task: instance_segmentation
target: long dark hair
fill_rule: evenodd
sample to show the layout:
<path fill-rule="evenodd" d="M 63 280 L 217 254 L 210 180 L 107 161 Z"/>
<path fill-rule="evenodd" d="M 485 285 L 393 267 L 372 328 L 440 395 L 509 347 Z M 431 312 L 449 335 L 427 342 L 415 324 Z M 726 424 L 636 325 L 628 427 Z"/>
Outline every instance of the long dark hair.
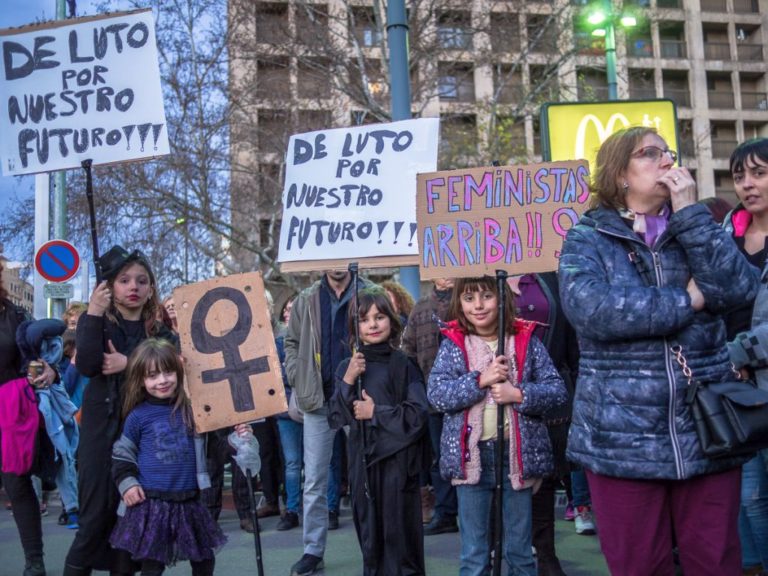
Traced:
<path fill-rule="evenodd" d="M 355 346 L 355 323 L 360 321 L 369 311 L 374 304 L 379 312 L 388 317 L 390 321 L 390 335 L 388 342 L 393 349 L 399 348 L 400 340 L 402 332 L 402 324 L 397 314 L 395 313 L 390 300 L 385 290 L 379 286 L 371 286 L 360 290 L 357 296 L 357 302 L 354 297 L 349 305 L 348 312 L 348 326 L 350 337 L 350 348 L 354 350 Z"/>
<path fill-rule="evenodd" d="M 140 343 L 129 357 L 126 369 L 124 400 L 122 410 L 123 419 L 138 405 L 148 399 L 144 381 L 151 371 L 175 372 L 177 379 L 176 395 L 174 399 L 172 413 L 181 410 L 183 419 L 188 428 L 192 428 L 190 402 L 184 386 L 184 372 L 182 362 L 174 346 L 169 341 L 153 338 L 149 338 Z"/>
<path fill-rule="evenodd" d="M 449 318 L 457 321 L 461 329 L 467 333 L 472 334 L 476 333 L 474 326 L 468 321 L 464 315 L 461 303 L 462 294 L 469 293 L 487 291 L 493 292 L 499 298 L 496 278 L 489 276 L 471 278 L 456 278 L 448 311 Z M 507 335 L 515 333 L 515 314 L 514 295 L 506 281 L 504 285 L 505 297 L 505 331 Z"/>

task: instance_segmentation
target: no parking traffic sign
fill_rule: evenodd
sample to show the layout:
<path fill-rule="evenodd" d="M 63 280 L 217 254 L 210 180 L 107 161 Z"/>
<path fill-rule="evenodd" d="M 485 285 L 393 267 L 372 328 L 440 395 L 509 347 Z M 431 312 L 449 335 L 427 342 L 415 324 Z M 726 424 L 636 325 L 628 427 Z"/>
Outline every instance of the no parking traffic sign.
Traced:
<path fill-rule="evenodd" d="M 51 282 L 64 282 L 72 278 L 77 273 L 80 263 L 80 257 L 75 247 L 71 244 L 63 240 L 52 240 L 43 244 L 38 250 L 35 257 L 35 267 L 37 271 L 42 277 Z"/>

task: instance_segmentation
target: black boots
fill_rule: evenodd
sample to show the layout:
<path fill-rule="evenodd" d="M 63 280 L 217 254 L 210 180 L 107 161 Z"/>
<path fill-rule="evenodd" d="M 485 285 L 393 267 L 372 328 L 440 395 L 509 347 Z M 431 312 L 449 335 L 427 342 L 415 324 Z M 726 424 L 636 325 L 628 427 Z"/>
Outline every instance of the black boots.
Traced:
<path fill-rule="evenodd" d="M 79 567 L 68 564 L 66 564 L 64 568 L 63 576 L 91 576 L 91 569 L 87 568 Z"/>
<path fill-rule="evenodd" d="M 42 556 L 27 557 L 23 574 L 23 576 L 46 576 L 46 572 L 44 563 Z"/>

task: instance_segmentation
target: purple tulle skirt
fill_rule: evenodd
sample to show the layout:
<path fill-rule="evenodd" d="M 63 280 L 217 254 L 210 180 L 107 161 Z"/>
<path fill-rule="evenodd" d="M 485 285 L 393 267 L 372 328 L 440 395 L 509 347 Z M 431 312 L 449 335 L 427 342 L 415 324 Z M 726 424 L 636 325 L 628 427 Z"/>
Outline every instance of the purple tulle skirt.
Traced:
<path fill-rule="evenodd" d="M 135 560 L 151 559 L 171 566 L 178 561 L 200 561 L 213 558 L 215 553 L 226 543 L 226 537 L 211 516 L 207 508 L 197 500 L 189 500 L 182 502 L 166 501 L 154 498 L 147 498 L 144 502 L 126 509 L 125 515 L 119 518 L 110 537 L 110 543 L 115 548 L 128 551 Z"/>

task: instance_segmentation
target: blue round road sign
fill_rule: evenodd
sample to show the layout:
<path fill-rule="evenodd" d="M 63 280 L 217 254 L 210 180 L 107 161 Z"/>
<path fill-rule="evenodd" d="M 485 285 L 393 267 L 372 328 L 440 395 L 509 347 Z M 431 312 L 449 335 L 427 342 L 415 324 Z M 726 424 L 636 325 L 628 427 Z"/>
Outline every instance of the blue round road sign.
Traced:
<path fill-rule="evenodd" d="M 71 244 L 62 240 L 52 240 L 43 244 L 36 253 L 35 260 L 35 267 L 37 271 L 42 277 L 51 282 L 64 282 L 74 277 L 79 268 L 80 262 L 80 257 L 75 247 Z"/>

